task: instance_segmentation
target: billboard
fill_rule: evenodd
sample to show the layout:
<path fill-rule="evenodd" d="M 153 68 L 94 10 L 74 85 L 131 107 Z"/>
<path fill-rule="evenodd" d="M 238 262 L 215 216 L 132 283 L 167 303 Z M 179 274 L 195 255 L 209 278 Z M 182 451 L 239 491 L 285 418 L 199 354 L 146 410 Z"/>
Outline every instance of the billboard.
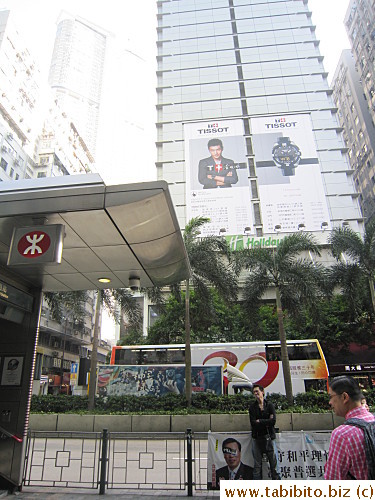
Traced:
<path fill-rule="evenodd" d="M 100 365 L 98 368 L 98 392 L 100 396 L 119 395 L 134 395 L 138 396 L 151 395 L 160 396 L 170 393 L 180 394 L 184 393 L 185 383 L 185 365 L 165 365 L 135 366 L 113 365 Z M 206 392 L 221 395 L 223 382 L 222 366 L 192 366 L 192 392 Z"/>
<path fill-rule="evenodd" d="M 225 228 L 227 234 L 243 234 L 245 226 L 253 228 L 253 222 L 246 152 L 246 147 L 242 120 L 222 120 L 214 122 L 202 122 L 188 123 L 184 125 L 186 173 L 186 190 L 187 218 L 202 216 L 210 218 L 210 222 L 202 227 L 202 236 L 211 234 L 218 235 L 221 228 Z"/>
<path fill-rule="evenodd" d="M 330 220 L 312 126 L 310 114 L 282 115 L 251 118 L 252 139 L 256 165 L 256 170 L 264 233 L 273 233 L 278 224 L 283 232 L 292 232 L 297 231 L 299 226 L 309 231 L 320 231 L 322 222 L 327 222 L 330 230 Z"/>

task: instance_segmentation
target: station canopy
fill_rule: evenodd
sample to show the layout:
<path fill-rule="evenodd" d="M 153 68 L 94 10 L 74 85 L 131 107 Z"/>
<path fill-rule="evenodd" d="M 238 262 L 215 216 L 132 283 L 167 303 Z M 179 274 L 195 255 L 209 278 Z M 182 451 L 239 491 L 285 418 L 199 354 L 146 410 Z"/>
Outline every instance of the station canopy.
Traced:
<path fill-rule="evenodd" d="M 129 279 L 140 279 L 140 287 L 162 286 L 182 281 L 190 276 L 189 261 L 166 181 L 158 181 L 122 185 L 106 186 L 98 174 L 89 174 L 3 182 L 0 187 L 0 267 L 34 286 L 46 291 L 66 291 L 129 287 Z M 34 264 L 33 259 L 26 265 L 8 265 L 8 256 L 14 228 L 41 226 L 63 225 L 63 247 L 61 263 Z M 109 279 L 105 284 L 98 280 Z"/>

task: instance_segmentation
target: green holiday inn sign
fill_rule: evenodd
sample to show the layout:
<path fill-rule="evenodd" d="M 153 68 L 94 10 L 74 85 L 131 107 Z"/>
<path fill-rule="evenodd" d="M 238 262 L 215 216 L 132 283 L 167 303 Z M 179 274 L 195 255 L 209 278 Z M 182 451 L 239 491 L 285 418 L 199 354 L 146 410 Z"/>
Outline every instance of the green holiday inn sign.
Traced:
<path fill-rule="evenodd" d="M 225 237 L 232 251 L 243 249 L 262 248 L 268 248 L 277 247 L 280 243 L 283 238 L 278 236 L 277 238 L 272 236 L 266 237 L 258 237 L 243 235 L 234 235 Z"/>

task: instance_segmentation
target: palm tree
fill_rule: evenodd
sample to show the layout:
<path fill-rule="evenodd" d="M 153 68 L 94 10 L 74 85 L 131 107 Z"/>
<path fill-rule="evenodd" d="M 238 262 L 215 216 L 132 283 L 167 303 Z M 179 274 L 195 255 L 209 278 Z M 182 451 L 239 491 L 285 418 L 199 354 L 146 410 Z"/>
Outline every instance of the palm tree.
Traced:
<path fill-rule="evenodd" d="M 190 288 L 193 287 L 198 301 L 202 304 L 209 310 L 212 306 L 213 299 L 209 289 L 214 288 L 224 300 L 229 301 L 237 297 L 237 279 L 235 271 L 231 265 L 233 258 L 230 248 L 225 238 L 213 235 L 204 237 L 200 237 L 200 228 L 211 220 L 205 217 L 194 217 L 186 225 L 183 236 L 192 271 L 191 278 L 185 281 L 185 359 L 186 397 L 188 406 L 190 406 L 192 393 L 191 388 L 191 343 L 190 320 Z"/>
<path fill-rule="evenodd" d="M 348 226 L 333 229 L 328 240 L 331 245 L 331 251 L 333 256 L 339 261 L 343 258 L 344 253 L 352 260 L 347 266 L 355 266 L 366 279 L 370 290 L 373 314 L 375 314 L 375 292 L 374 288 L 375 266 L 375 220 L 371 220 L 366 226 L 363 238 Z"/>
<path fill-rule="evenodd" d="M 63 315 L 69 315 L 74 323 L 77 320 L 82 320 L 86 313 L 85 312 L 84 305 L 88 299 L 88 295 L 86 291 L 71 291 L 67 292 L 44 292 L 43 296 L 51 313 L 52 318 L 56 321 L 60 323 L 63 321 Z"/>
<path fill-rule="evenodd" d="M 311 234 L 300 232 L 284 236 L 277 248 L 267 248 L 245 249 L 239 252 L 238 258 L 244 268 L 248 270 L 250 274 L 245 279 L 243 292 L 245 309 L 249 312 L 258 306 L 265 292 L 272 286 L 275 290 L 282 365 L 286 395 L 288 402 L 293 404 L 293 394 L 284 323 L 284 309 L 288 308 L 289 311 L 296 311 L 304 304 L 312 305 L 318 296 L 320 296 L 324 288 L 324 267 L 312 260 L 300 257 L 301 252 L 308 252 L 312 255 L 320 256 L 319 248 Z"/>
<path fill-rule="evenodd" d="M 97 295 L 94 326 L 92 350 L 90 364 L 90 373 L 88 403 L 88 409 L 93 411 L 95 404 L 97 360 L 97 354 L 98 350 L 100 329 L 99 322 L 102 306 L 106 308 L 110 316 L 114 319 L 116 323 L 120 323 L 122 315 L 126 316 L 129 322 L 129 326 L 139 328 L 142 323 L 142 313 L 139 306 L 135 300 L 132 292 L 127 289 L 103 289 L 97 291 Z"/>

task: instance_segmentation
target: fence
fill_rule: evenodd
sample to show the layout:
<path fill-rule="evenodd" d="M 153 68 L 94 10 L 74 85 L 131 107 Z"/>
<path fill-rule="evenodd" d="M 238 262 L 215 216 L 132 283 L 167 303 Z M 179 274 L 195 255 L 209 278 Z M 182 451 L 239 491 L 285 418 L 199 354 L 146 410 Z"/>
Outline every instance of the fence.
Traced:
<path fill-rule="evenodd" d="M 221 447 L 217 452 L 217 444 L 212 448 L 213 443 L 221 439 L 218 432 L 209 436 L 207 432 L 192 433 L 190 429 L 185 432 L 109 432 L 105 429 L 101 432 L 29 431 L 27 442 L 23 480 L 24 486 L 38 486 L 99 489 L 99 494 L 104 494 L 106 490 L 186 490 L 188 496 L 193 496 L 193 491 L 207 490 L 207 470 L 208 458 L 212 461 L 212 453 L 221 453 Z M 329 446 L 330 431 L 295 431 L 278 434 L 276 441 L 282 479 L 322 479 Z M 249 432 L 235 432 L 236 436 L 242 435 L 249 439 Z M 266 461 L 263 477 L 268 477 L 268 465 Z M 211 444 L 210 457 L 208 457 L 208 440 Z"/>
<path fill-rule="evenodd" d="M 99 489 L 99 494 L 104 494 L 106 489 L 179 490 L 187 490 L 188 497 L 193 495 L 193 486 L 197 489 L 206 489 L 207 433 L 202 433 L 194 439 L 189 428 L 186 432 L 164 433 L 140 433 L 108 432 L 105 428 L 102 432 L 55 432 L 29 431 L 27 440 L 23 482 L 25 486 Z"/>

